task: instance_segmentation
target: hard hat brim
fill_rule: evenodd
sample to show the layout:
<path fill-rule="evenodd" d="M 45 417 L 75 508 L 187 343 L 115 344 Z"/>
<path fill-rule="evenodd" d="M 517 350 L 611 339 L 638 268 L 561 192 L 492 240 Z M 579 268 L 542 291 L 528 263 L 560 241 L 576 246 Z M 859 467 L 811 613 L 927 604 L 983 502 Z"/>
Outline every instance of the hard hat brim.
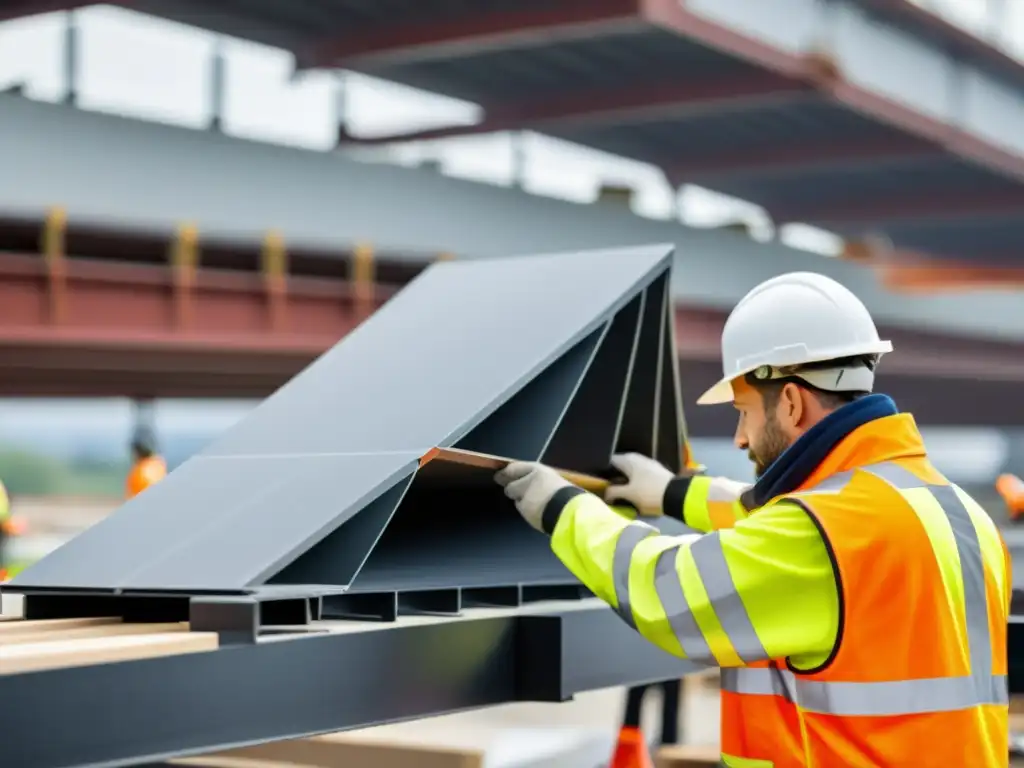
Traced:
<path fill-rule="evenodd" d="M 732 382 L 735 377 L 728 377 L 721 380 L 714 385 L 701 395 L 697 400 L 697 405 L 715 405 L 733 402 L 734 396 L 732 386 Z"/>

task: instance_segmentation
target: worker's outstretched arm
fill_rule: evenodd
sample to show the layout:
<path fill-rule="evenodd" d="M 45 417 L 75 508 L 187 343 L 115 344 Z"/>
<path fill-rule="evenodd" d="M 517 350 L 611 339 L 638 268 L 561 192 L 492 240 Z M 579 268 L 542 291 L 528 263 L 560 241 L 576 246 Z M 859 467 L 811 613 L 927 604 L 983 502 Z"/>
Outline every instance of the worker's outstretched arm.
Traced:
<path fill-rule="evenodd" d="M 807 668 L 826 659 L 835 643 L 838 624 L 838 588 L 826 546 L 817 528 L 801 508 L 787 503 L 770 506 L 730 528 L 704 535 L 666 536 L 642 521 L 628 522 L 592 494 L 564 490 L 545 510 L 546 523 L 553 525 L 551 546 L 560 559 L 588 587 L 649 640 L 670 653 L 702 663 L 727 667 L 792 656 L 797 666 Z"/>
<path fill-rule="evenodd" d="M 634 506 L 643 517 L 654 517 L 664 515 L 680 520 L 695 530 L 707 532 L 731 527 L 749 515 L 743 496 L 752 487 L 748 484 L 721 477 L 711 477 L 687 472 L 678 477 L 655 460 L 635 453 L 614 456 L 611 463 L 625 476 L 625 482 L 611 486 L 604 497 L 609 503 L 626 502 Z"/>

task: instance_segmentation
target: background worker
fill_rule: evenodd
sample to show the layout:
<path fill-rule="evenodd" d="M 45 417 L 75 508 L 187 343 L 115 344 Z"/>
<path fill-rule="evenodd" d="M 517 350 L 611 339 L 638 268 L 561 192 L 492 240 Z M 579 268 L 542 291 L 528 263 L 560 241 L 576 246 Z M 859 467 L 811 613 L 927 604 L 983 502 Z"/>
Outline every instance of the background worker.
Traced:
<path fill-rule="evenodd" d="M 22 519 L 14 515 L 10 497 L 4 485 L 0 480 L 0 582 L 13 578 L 20 569 L 13 561 L 13 556 L 11 550 L 11 540 L 25 532 L 26 528 Z"/>
<path fill-rule="evenodd" d="M 126 480 L 126 498 L 130 499 L 165 477 L 167 473 L 166 463 L 162 457 L 157 454 L 155 439 L 148 430 L 139 430 L 134 435 L 130 447 L 132 459 L 132 465 Z"/>
<path fill-rule="evenodd" d="M 1024 515 L 1024 481 L 1015 475 L 1007 473 L 999 476 L 996 482 L 996 489 L 1006 505 L 1008 513 L 1011 519 L 1018 520 Z"/>
<path fill-rule="evenodd" d="M 751 486 L 715 477 L 679 477 L 637 453 L 613 458 L 627 482 L 608 491 L 609 503 L 628 502 L 645 516 L 670 515 L 705 533 L 666 537 L 642 520 L 632 520 L 542 465 L 515 462 L 495 477 L 531 525 L 552 535 L 552 549 L 577 577 L 650 641 L 673 654 L 722 668 L 722 751 L 725 764 L 801 768 L 808 766 L 1006 766 L 1008 750 L 1006 631 L 1011 578 L 1009 556 L 996 527 L 980 506 L 931 466 L 915 422 L 884 395 L 872 395 L 875 365 L 892 346 L 881 339 L 865 306 L 843 286 L 819 274 L 795 273 L 768 280 L 744 297 L 728 318 L 722 337 L 724 378 L 700 398 L 699 404 L 732 402 L 740 415 L 734 442 L 756 463 L 757 482 Z"/>

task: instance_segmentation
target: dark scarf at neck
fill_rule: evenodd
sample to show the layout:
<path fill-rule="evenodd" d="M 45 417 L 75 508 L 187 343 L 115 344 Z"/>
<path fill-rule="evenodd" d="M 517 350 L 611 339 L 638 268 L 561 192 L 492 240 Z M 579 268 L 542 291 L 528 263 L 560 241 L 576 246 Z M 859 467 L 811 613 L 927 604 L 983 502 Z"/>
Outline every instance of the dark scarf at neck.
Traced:
<path fill-rule="evenodd" d="M 758 508 L 777 496 L 795 491 L 807 480 L 835 447 L 852 432 L 867 423 L 899 413 L 897 406 L 890 397 L 880 394 L 872 394 L 854 401 L 834 411 L 805 433 L 771 464 L 748 493 L 747 498 Z"/>

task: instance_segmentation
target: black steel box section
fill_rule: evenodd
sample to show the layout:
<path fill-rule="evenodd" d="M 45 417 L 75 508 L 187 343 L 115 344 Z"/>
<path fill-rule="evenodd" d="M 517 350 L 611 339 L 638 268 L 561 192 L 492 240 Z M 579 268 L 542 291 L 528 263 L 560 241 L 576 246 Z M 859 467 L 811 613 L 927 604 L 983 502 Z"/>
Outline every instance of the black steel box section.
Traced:
<path fill-rule="evenodd" d="M 517 701 L 559 701 L 591 688 L 667 679 L 693 669 L 657 649 L 623 625 L 608 608 L 597 606 L 544 614 L 513 614 L 446 621 L 420 626 L 385 626 L 229 647 L 213 652 L 58 670 L 0 676 L 0 704 L 4 735 L 0 742 L 0 765 L 30 768 L 132 765 L 248 744 L 298 737 Z"/>

